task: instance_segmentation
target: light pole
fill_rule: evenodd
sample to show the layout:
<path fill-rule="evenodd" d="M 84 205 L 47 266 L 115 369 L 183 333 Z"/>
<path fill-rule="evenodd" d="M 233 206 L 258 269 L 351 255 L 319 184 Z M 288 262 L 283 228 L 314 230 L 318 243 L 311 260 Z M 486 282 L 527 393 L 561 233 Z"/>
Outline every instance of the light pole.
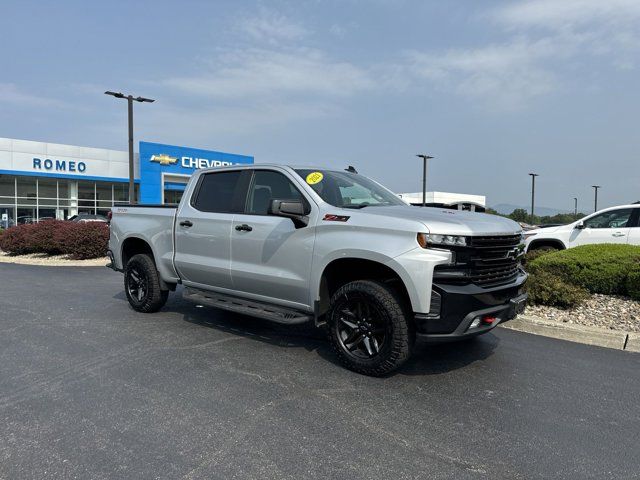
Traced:
<path fill-rule="evenodd" d="M 577 204 L 578 200 L 577 197 L 574 197 L 574 217 L 578 218 L 577 217 Z"/>
<path fill-rule="evenodd" d="M 128 103 L 128 142 L 129 164 L 129 201 L 132 205 L 136 203 L 134 181 L 134 161 L 133 138 L 133 101 L 140 102 L 146 102 L 151 103 L 156 100 L 143 97 L 135 97 L 131 95 L 126 95 L 120 92 L 106 91 L 105 94 L 121 99 L 126 99 Z"/>
<path fill-rule="evenodd" d="M 598 189 L 602 187 L 599 185 L 592 185 L 593 189 L 594 187 L 595 194 L 594 207 L 594 211 L 597 211 L 598 209 Z"/>
<path fill-rule="evenodd" d="M 424 154 L 418 154 L 415 156 L 423 159 L 423 169 L 422 192 L 422 206 L 425 207 L 426 205 L 426 186 L 427 164 L 427 160 L 434 158 L 434 157 Z"/>
<path fill-rule="evenodd" d="M 532 180 L 532 184 L 531 205 L 531 220 L 533 223 L 534 215 L 535 193 L 535 178 L 540 174 L 532 173 L 527 174 L 530 175 Z"/>

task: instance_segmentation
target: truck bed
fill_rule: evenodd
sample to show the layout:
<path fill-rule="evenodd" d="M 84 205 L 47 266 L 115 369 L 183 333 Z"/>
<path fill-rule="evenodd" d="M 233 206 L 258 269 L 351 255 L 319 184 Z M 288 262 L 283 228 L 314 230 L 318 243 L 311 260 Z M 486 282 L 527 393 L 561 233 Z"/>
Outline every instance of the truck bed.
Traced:
<path fill-rule="evenodd" d="M 173 256 L 174 244 L 173 231 L 177 207 L 169 205 L 123 205 L 112 208 L 111 235 L 118 239 L 118 245 L 122 244 L 121 239 L 138 238 L 145 241 L 154 248 L 153 253 L 159 270 L 163 278 L 178 278 L 173 265 Z M 115 265 L 119 269 L 124 269 L 124 263 L 119 252 L 113 252 Z"/>

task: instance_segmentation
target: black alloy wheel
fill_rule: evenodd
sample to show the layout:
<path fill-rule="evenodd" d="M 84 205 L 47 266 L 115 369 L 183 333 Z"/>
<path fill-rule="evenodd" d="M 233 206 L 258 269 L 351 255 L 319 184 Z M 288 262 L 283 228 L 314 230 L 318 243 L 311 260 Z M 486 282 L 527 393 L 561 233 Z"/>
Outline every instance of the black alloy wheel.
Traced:
<path fill-rule="evenodd" d="M 368 302 L 366 298 L 355 296 L 347 298 L 338 308 L 338 339 L 346 354 L 358 358 L 368 359 L 378 355 L 384 346 L 387 339 L 388 321 L 377 307 Z"/>
<path fill-rule="evenodd" d="M 329 309 L 326 315 L 329 339 L 340 361 L 349 369 L 366 375 L 383 376 L 399 368 L 410 356 L 415 340 L 415 331 L 412 317 L 409 312 L 409 306 L 403 296 L 393 287 L 386 283 L 373 280 L 356 280 L 342 286 L 331 297 Z"/>
<path fill-rule="evenodd" d="M 153 257 L 147 254 L 136 254 L 126 263 L 124 274 L 124 286 L 127 299 L 134 310 L 145 313 L 155 312 L 164 306 L 168 298 L 168 290 L 161 289 L 161 280 L 154 261 Z"/>
<path fill-rule="evenodd" d="M 139 271 L 136 267 L 131 267 L 126 274 L 127 278 L 126 280 L 127 290 L 130 297 L 140 303 L 142 303 L 148 291 L 148 281 L 145 275 Z"/>

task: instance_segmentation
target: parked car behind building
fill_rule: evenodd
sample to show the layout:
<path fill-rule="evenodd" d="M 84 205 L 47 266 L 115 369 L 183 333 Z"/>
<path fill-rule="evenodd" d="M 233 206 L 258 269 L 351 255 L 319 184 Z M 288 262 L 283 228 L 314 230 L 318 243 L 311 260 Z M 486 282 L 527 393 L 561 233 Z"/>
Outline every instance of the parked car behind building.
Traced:
<path fill-rule="evenodd" d="M 108 221 L 106 217 L 101 215 L 98 215 L 81 213 L 76 215 L 69 217 L 68 221 L 77 222 L 103 222 L 107 223 Z"/>

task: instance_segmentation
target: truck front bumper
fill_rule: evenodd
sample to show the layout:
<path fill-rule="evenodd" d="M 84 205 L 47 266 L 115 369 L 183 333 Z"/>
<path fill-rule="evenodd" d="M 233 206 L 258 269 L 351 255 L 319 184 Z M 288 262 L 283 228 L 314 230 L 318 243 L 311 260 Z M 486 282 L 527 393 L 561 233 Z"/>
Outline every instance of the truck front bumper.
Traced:
<path fill-rule="evenodd" d="M 417 334 L 429 341 L 438 342 L 455 341 L 486 333 L 499 324 L 515 318 L 518 314 L 523 312 L 526 305 L 527 295 L 523 290 L 528 274 L 522 273 L 512 282 L 508 284 L 490 288 L 484 288 L 473 284 L 461 285 L 434 284 L 432 300 L 439 297 L 440 305 L 439 311 L 435 311 L 428 314 L 414 314 Z"/>

